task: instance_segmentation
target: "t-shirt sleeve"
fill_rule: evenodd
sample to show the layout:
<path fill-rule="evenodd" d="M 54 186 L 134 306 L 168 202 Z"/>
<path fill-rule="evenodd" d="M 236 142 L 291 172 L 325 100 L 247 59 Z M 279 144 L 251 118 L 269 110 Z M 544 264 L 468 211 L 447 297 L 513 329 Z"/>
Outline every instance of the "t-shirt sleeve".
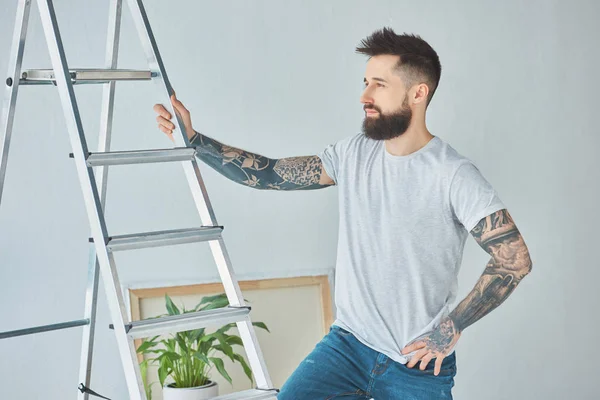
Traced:
<path fill-rule="evenodd" d="M 483 218 L 499 210 L 506 208 L 493 187 L 485 178 L 473 163 L 469 162 L 459 166 L 451 181 L 450 188 L 450 204 L 455 218 L 470 232 L 477 224 Z"/>
<path fill-rule="evenodd" d="M 338 175 L 341 168 L 341 160 L 343 159 L 344 145 L 347 140 L 342 140 L 335 143 L 329 145 L 322 151 L 318 155 L 322 162 L 326 173 L 335 183 L 337 186 L 338 182 Z"/>

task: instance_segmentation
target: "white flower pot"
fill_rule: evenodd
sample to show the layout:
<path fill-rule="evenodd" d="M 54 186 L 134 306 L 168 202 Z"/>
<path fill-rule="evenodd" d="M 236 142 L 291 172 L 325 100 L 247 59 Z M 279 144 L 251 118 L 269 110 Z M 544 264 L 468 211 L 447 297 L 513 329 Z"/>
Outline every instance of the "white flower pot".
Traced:
<path fill-rule="evenodd" d="M 205 385 L 191 388 L 176 388 L 170 387 L 170 384 L 163 387 L 163 400 L 200 400 L 211 399 L 214 397 L 218 396 L 218 383 L 211 381 Z"/>

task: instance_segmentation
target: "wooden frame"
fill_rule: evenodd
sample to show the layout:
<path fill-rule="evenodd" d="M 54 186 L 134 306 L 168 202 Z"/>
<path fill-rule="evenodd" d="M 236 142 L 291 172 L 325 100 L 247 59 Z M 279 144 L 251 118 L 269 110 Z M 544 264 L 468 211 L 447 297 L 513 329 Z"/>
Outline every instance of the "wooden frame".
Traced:
<path fill-rule="evenodd" d="M 329 327 L 334 321 L 331 291 L 329 279 L 329 275 L 320 275 L 318 276 L 307 276 L 239 281 L 239 285 L 242 292 L 254 290 L 308 286 L 319 286 L 323 308 L 323 318 L 324 334 L 327 334 Z M 170 296 L 179 296 L 205 294 L 225 291 L 221 282 L 216 283 L 192 284 L 186 285 L 170 286 L 151 288 L 127 289 L 129 298 L 131 315 L 131 320 L 136 321 L 141 319 L 141 301 L 145 298 L 149 298 L 164 297 L 166 293 Z M 141 344 L 143 339 L 135 339 L 136 350 Z M 143 361 L 143 355 L 138 353 L 138 358 L 139 362 Z"/>

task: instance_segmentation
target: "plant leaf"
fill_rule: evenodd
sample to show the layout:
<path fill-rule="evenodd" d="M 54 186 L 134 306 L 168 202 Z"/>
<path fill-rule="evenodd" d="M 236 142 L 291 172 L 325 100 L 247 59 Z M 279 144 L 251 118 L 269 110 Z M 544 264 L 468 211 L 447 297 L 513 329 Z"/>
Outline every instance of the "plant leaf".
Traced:
<path fill-rule="evenodd" d="M 166 339 L 168 340 L 163 340 L 162 343 L 164 344 L 166 349 L 171 352 L 175 352 L 176 350 L 176 343 L 174 339 Z"/>
<path fill-rule="evenodd" d="M 180 355 L 174 352 L 165 351 L 156 359 L 160 362 L 165 358 L 166 358 L 170 361 L 176 361 L 182 358 Z"/>
<path fill-rule="evenodd" d="M 229 346 L 228 345 L 224 346 L 221 344 L 213 346 L 213 348 L 220 351 L 230 358 L 233 362 L 234 360 L 234 354 L 232 348 Z"/>
<path fill-rule="evenodd" d="M 242 366 L 245 373 L 248 378 L 250 379 L 251 383 L 253 382 L 252 371 L 250 367 L 248 365 L 245 359 L 239 354 L 235 354 L 234 357 Z"/>
<path fill-rule="evenodd" d="M 207 296 L 203 297 L 199 303 L 198 303 L 194 309 L 195 310 L 197 311 L 203 304 L 211 303 L 215 301 L 226 299 L 227 299 L 225 292 L 220 294 L 211 296 Z"/>
<path fill-rule="evenodd" d="M 243 346 L 243 342 L 241 338 L 238 336 L 234 335 L 231 335 L 227 336 L 227 343 L 231 345 L 238 345 Z"/>
<path fill-rule="evenodd" d="M 165 364 L 161 364 L 158 370 L 159 379 L 161 387 L 163 387 L 166 379 L 170 372 L 170 368 L 166 365 Z"/>
<path fill-rule="evenodd" d="M 148 366 L 148 359 L 146 359 L 140 363 L 140 372 L 147 400 L 151 400 L 152 398 L 152 393 L 151 388 L 152 384 L 149 385 L 148 382 L 147 372 Z"/>
<path fill-rule="evenodd" d="M 262 322 L 253 322 L 253 326 L 254 326 L 264 329 L 270 333 L 270 332 L 266 325 Z"/>
<path fill-rule="evenodd" d="M 219 333 L 215 333 L 215 335 L 221 344 L 218 346 L 213 346 L 216 348 L 220 350 L 229 357 L 232 361 L 234 360 L 233 355 L 233 350 L 231 346 L 227 342 L 225 335 Z"/>
<path fill-rule="evenodd" d="M 226 332 L 230 329 L 236 326 L 236 324 L 235 323 L 231 323 L 226 325 L 225 325 L 218 330 L 217 332 L 221 333 L 225 333 Z"/>
<path fill-rule="evenodd" d="M 213 341 L 217 339 L 216 334 L 217 333 L 213 333 L 205 335 L 199 339 L 199 342 L 202 343 L 207 342 L 211 343 Z"/>
<path fill-rule="evenodd" d="M 175 340 L 179 345 L 183 353 L 188 353 L 188 348 L 185 342 L 184 333 L 185 332 L 180 332 L 174 335 Z"/>
<path fill-rule="evenodd" d="M 140 373 L 145 386 L 147 383 L 147 378 L 146 374 L 148 366 L 148 360 L 145 360 L 140 363 Z"/>
<path fill-rule="evenodd" d="M 209 310 L 223 308 L 228 306 L 229 302 L 227 298 L 221 298 L 223 299 L 218 299 L 209 303 L 204 306 L 199 309 L 201 310 Z"/>
<path fill-rule="evenodd" d="M 200 351 L 205 354 L 208 354 L 212 346 L 212 341 L 216 340 L 214 338 L 209 342 L 207 341 L 200 343 L 199 350 Z"/>
<path fill-rule="evenodd" d="M 173 302 L 171 298 L 167 295 L 165 295 L 166 303 L 166 307 L 169 314 L 170 315 L 180 315 L 181 313 L 179 309 L 177 307 Z"/>
<path fill-rule="evenodd" d="M 194 353 L 194 357 L 195 357 L 201 361 L 208 365 L 210 364 L 208 357 L 203 353 L 200 351 L 196 351 L 198 352 Z"/>
<path fill-rule="evenodd" d="M 152 341 L 148 340 L 146 340 L 138 347 L 137 352 L 138 353 L 144 353 L 149 351 L 147 350 L 157 345 L 159 343 L 157 342 Z"/>
<path fill-rule="evenodd" d="M 205 328 L 199 328 L 201 329 L 194 330 L 192 334 L 190 336 L 190 340 L 193 344 L 194 343 L 200 339 L 204 334 L 205 332 Z"/>
<path fill-rule="evenodd" d="M 211 357 L 210 360 L 213 362 L 217 369 L 220 374 L 231 384 L 232 384 L 232 380 L 231 378 L 225 369 L 224 364 L 222 360 L 218 358 Z"/>

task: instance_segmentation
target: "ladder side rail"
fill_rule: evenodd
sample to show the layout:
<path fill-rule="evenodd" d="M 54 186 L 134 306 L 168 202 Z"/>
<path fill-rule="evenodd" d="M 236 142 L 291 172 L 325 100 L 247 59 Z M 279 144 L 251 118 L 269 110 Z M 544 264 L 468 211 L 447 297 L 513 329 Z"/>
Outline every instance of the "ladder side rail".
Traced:
<path fill-rule="evenodd" d="M 126 335 L 125 324 L 129 322 L 121 291 L 113 256 L 107 250 L 105 241 L 108 237 L 107 229 L 100 202 L 100 197 L 92 167 L 87 166 L 85 160 L 88 150 L 79 111 L 72 84 L 53 5 L 52 0 L 38 0 L 38 5 L 53 68 L 55 72 L 57 86 L 66 121 L 77 171 L 82 190 L 92 234 L 103 280 L 112 321 L 115 327 L 115 337 L 123 362 L 123 367 L 131 400 L 145 400 L 145 394 L 142 381 L 132 340 Z"/>
<path fill-rule="evenodd" d="M 96 254 L 95 247 L 92 243 L 89 247 L 88 276 L 85 299 L 84 318 L 90 319 L 90 325 L 83 328 L 82 336 L 79 381 L 89 388 L 91 384 L 93 354 L 96 319 L 99 273 L 100 268 Z M 122 14 L 122 0 L 110 0 L 106 45 L 105 62 L 105 67 L 109 69 L 116 69 L 118 61 L 118 52 Z M 103 93 L 99 137 L 98 152 L 108 152 L 110 148 L 114 105 L 115 81 L 111 81 L 103 86 Z M 98 166 L 95 172 L 96 182 L 100 195 L 101 208 L 105 211 L 108 170 L 108 166 Z M 77 395 L 79 400 L 89 400 L 89 392 L 81 392 Z"/>
<path fill-rule="evenodd" d="M 9 58 L 8 69 L 7 73 L 10 74 L 6 79 L 1 123 L 2 125 L 2 130 L 0 138 L 0 205 L 1 202 L 7 166 L 9 149 L 10 144 L 19 84 L 20 74 L 23 56 L 31 5 L 31 0 L 20 0 L 17 9 L 11 51 Z"/>

